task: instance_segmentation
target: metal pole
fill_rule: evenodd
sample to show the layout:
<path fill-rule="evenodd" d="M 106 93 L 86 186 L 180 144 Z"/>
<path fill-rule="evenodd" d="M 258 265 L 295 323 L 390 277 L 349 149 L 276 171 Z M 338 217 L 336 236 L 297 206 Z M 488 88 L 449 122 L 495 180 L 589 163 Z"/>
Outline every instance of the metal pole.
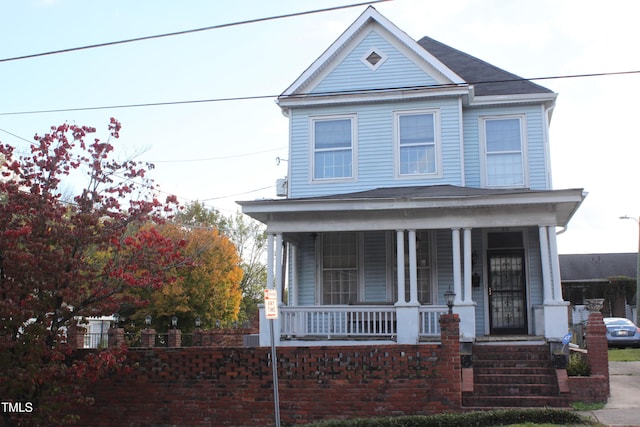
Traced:
<path fill-rule="evenodd" d="M 280 418 L 279 401 L 278 384 L 277 361 L 275 341 L 274 332 L 274 319 L 269 320 L 270 325 L 271 345 L 271 360 L 272 364 L 273 386 L 274 401 L 275 413 L 275 417 L 276 427 L 280 427 Z"/>

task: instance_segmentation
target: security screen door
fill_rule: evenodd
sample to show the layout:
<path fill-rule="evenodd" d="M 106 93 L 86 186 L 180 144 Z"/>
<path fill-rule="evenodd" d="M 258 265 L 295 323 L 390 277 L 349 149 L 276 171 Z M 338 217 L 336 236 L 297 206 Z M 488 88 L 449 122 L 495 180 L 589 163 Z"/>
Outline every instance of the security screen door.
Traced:
<path fill-rule="evenodd" d="M 526 290 L 524 260 L 524 251 L 520 249 L 507 249 L 503 250 L 488 250 L 488 257 L 489 301 L 491 334 L 527 334 Z"/>

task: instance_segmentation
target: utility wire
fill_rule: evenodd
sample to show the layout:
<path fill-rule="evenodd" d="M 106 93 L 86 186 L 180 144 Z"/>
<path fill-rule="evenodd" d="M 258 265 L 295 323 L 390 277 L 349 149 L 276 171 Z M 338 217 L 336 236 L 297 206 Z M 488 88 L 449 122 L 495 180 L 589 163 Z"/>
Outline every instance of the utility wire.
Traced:
<path fill-rule="evenodd" d="M 293 95 L 288 95 L 287 98 L 306 98 L 339 96 L 351 94 L 390 93 L 408 91 L 415 91 L 429 89 L 439 89 L 451 87 L 463 87 L 475 85 L 494 83 L 503 83 L 525 81 L 531 81 L 596 77 L 640 74 L 640 70 L 597 73 L 591 73 L 568 75 L 548 76 L 529 78 L 519 78 L 442 84 L 400 87 L 392 87 L 373 89 L 352 90 L 308 93 L 301 93 Z M 281 95 L 262 95 L 191 100 L 116 105 L 38 110 L 10 112 L 1 112 L 0 116 L 36 114 L 67 112 L 148 107 L 181 105 L 188 104 L 211 103 L 238 101 L 243 101 L 278 98 Z"/>
<path fill-rule="evenodd" d="M 90 49 L 117 45 L 161 38 L 176 36 L 212 30 L 275 20 L 332 11 L 390 1 L 392 0 L 371 0 L 371 1 L 360 3 L 307 11 L 254 19 L 210 26 L 199 28 L 155 35 L 147 36 L 83 46 L 20 56 L 8 58 L 0 59 L 0 63 L 27 59 L 52 55 Z"/>

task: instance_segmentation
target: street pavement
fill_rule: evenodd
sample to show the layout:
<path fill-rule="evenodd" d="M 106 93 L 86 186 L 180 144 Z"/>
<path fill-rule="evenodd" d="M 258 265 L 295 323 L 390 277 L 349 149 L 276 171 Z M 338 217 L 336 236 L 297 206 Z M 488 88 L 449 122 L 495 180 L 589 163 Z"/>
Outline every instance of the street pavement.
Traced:
<path fill-rule="evenodd" d="M 640 426 L 640 362 L 609 362 L 610 386 L 610 395 L 607 403 L 603 409 L 584 412 L 581 414 L 589 416 L 601 423 L 607 426 Z"/>

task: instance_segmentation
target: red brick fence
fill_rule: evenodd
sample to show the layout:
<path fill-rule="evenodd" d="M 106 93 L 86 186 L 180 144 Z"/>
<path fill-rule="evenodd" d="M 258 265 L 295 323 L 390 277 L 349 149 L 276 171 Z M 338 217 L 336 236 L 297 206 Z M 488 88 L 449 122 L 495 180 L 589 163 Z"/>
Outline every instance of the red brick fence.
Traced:
<path fill-rule="evenodd" d="M 459 410 L 461 404 L 459 328 L 458 316 L 442 316 L 442 344 L 314 347 L 281 347 L 277 348 L 280 413 L 283 424 L 293 424 L 338 417 L 364 417 L 409 414 L 428 414 Z M 80 426 L 274 426 L 274 413 L 270 349 L 261 347 L 192 347 L 188 348 L 165 348 L 129 349 L 126 363 L 134 369 L 128 375 L 104 379 L 91 390 L 96 402 L 81 414 Z"/>

